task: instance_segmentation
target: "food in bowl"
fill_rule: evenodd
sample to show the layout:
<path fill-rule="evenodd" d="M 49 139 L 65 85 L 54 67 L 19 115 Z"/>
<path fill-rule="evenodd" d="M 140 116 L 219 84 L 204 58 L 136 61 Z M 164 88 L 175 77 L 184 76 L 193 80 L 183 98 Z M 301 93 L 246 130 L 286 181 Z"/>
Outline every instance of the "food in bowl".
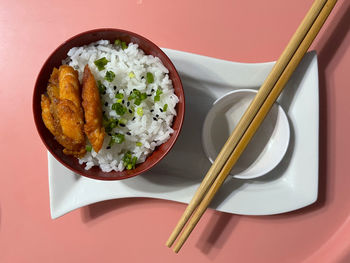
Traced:
<path fill-rule="evenodd" d="M 62 65 L 59 69 L 54 68 L 50 77 L 47 89 L 47 95 L 43 94 L 41 96 L 42 119 L 45 125 L 55 137 L 55 138 L 64 148 L 63 153 L 77 157 L 82 157 L 85 153 L 85 139 L 83 129 L 83 111 L 81 105 L 80 90 L 80 86 L 77 73 L 71 66 Z"/>
<path fill-rule="evenodd" d="M 117 40 L 113 43 L 107 40 L 101 40 L 84 46 L 76 47 L 69 50 L 67 58 L 62 63 L 72 68 L 77 72 L 79 82 L 83 84 L 83 102 L 85 117 L 84 132 L 88 138 L 88 143 L 84 145 L 84 155 L 73 155 L 79 157 L 80 164 L 84 164 L 87 170 L 94 166 L 98 166 L 103 172 L 120 171 L 127 169 L 134 169 L 136 164 L 144 162 L 154 149 L 168 140 L 174 131 L 171 127 L 173 119 L 176 114 L 175 107 L 179 100 L 175 94 L 168 70 L 158 58 L 151 55 L 146 55 L 136 44 L 124 42 Z M 95 79 L 95 83 L 101 103 L 91 108 L 91 100 L 93 92 L 89 91 L 84 101 L 84 79 L 91 77 L 88 85 L 92 85 L 91 78 Z M 92 138 L 99 139 L 103 133 L 105 129 L 105 135 L 100 149 L 94 147 Z M 99 116 L 98 105 L 102 113 L 102 128 L 98 126 L 99 119 L 91 116 Z M 92 76 L 85 76 L 84 70 L 87 66 Z M 87 129 L 89 123 L 94 127 Z"/>
<path fill-rule="evenodd" d="M 105 129 L 102 122 L 103 118 L 102 111 L 101 101 L 95 78 L 87 64 L 84 68 L 83 76 L 82 81 L 82 104 L 84 111 L 85 120 L 84 129 L 86 135 L 88 139 L 91 144 L 91 148 L 97 153 L 99 152 L 102 147 L 105 135 Z"/>

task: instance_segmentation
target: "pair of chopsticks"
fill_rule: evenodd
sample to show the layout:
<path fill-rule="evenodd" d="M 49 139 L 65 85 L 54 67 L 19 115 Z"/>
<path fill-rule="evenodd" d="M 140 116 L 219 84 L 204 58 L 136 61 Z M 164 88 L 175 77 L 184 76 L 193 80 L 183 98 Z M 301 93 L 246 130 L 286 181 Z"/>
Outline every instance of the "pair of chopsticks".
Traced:
<path fill-rule="evenodd" d="M 172 233 L 167 241 L 166 246 L 171 247 L 174 243 L 180 234 L 180 237 L 174 247 L 176 254 L 181 248 L 198 222 L 233 167 L 262 122 L 272 106 L 280 94 L 285 85 L 300 62 L 331 12 L 337 0 L 315 0 L 313 4 L 268 76 L 225 144 L 203 180 Z"/>

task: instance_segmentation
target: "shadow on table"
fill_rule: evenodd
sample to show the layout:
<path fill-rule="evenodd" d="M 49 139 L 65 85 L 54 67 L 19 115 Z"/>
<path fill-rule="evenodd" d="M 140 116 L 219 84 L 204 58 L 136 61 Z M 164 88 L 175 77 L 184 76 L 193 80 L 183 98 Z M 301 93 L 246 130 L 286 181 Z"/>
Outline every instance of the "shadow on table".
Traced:
<path fill-rule="evenodd" d="M 281 215 L 273 216 L 276 218 L 282 218 L 289 216 L 300 215 L 320 209 L 333 200 L 334 196 L 335 190 L 330 188 L 334 186 L 334 184 L 329 183 L 329 166 L 328 146 L 327 146 L 330 128 L 328 124 L 328 109 L 329 97 L 327 96 L 330 92 L 329 89 L 329 85 L 335 69 L 343 57 L 342 56 L 348 48 L 347 44 L 343 41 L 350 30 L 350 1 L 346 1 L 337 4 L 339 5 L 337 13 L 335 13 L 332 20 L 318 42 L 315 48 L 318 52 L 319 80 L 319 163 L 319 181 L 318 198 L 315 203 L 307 207 Z"/>
<path fill-rule="evenodd" d="M 220 252 L 226 242 L 233 232 L 240 219 L 241 216 L 237 215 L 233 215 L 228 213 L 219 212 L 215 211 L 205 228 L 205 232 L 201 235 L 196 245 L 196 247 L 202 251 L 202 253 L 206 254 L 211 260 L 215 259 Z"/>
<path fill-rule="evenodd" d="M 316 47 L 319 51 L 319 75 L 320 109 L 319 143 L 319 197 L 317 202 L 306 209 L 313 210 L 323 207 L 325 204 L 333 199 L 334 189 L 330 189 L 331 184 L 327 184 L 328 178 L 328 167 L 329 161 L 327 144 L 329 135 L 328 114 L 327 116 L 329 99 L 327 95 L 330 91 L 326 89 L 330 82 L 337 65 L 341 60 L 344 53 L 348 47 L 344 41 L 346 36 L 350 30 L 350 5 L 349 1 L 345 1 L 337 4 L 340 5 L 338 12 L 334 15 L 334 19 L 329 25 L 326 31 Z"/>

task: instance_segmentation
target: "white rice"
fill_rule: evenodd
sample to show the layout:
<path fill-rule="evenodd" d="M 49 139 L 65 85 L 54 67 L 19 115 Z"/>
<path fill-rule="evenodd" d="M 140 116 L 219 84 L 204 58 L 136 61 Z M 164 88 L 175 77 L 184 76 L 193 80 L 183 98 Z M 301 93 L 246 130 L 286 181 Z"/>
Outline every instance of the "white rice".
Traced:
<path fill-rule="evenodd" d="M 101 94 L 102 109 L 106 118 L 123 119 L 127 121 L 124 127 L 118 125 L 105 137 L 102 149 L 97 153 L 93 150 L 78 161 L 82 164 L 85 163 L 87 170 L 94 166 L 99 166 L 104 172 L 117 171 L 123 171 L 125 167 L 123 160 L 123 155 L 129 151 L 132 155 L 137 157 L 137 163 L 142 163 L 153 152 L 155 148 L 168 140 L 173 132 L 172 125 L 173 118 L 176 114 L 175 107 L 178 101 L 177 97 L 174 93 L 172 82 L 169 78 L 168 70 L 162 63 L 159 58 L 149 55 L 145 55 L 143 51 L 139 49 L 137 44 L 129 43 L 127 49 L 123 49 L 113 44 L 106 40 L 101 40 L 86 46 L 74 47 L 68 52 L 68 56 L 64 63 L 74 67 L 79 73 L 80 82 L 81 81 L 84 68 L 87 63 L 97 82 L 101 81 L 106 88 L 106 92 Z M 111 106 L 119 100 L 115 96 L 118 92 L 123 94 L 124 106 L 128 108 L 127 113 L 120 117 Z M 128 97 L 135 88 L 142 93 L 148 94 L 147 98 L 143 100 L 139 106 L 134 105 L 134 100 L 129 101 Z M 104 70 L 99 71 L 93 61 L 104 57 L 109 61 Z M 123 134 L 125 139 L 121 144 L 115 143 L 110 146 L 111 136 L 117 133 Z M 104 79 L 107 71 L 114 71 L 115 77 L 111 83 Z M 146 77 L 147 72 L 153 73 L 154 82 L 149 84 Z M 154 97 L 158 88 L 162 91 L 159 101 L 154 102 Z M 138 107 L 142 107 L 143 112 L 143 116 L 137 115 L 136 111 Z M 165 103 L 168 105 L 167 110 L 162 112 Z M 128 110 L 134 108 L 135 112 L 129 114 Z M 134 73 L 134 77 L 129 76 L 130 71 Z M 127 107 L 128 100 L 131 104 Z"/>

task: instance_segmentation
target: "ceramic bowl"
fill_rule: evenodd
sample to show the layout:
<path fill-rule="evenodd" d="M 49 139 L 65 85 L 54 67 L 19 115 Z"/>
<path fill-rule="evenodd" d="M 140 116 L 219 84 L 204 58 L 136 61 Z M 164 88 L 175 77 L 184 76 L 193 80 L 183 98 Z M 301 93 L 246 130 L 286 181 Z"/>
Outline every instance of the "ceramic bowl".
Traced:
<path fill-rule="evenodd" d="M 287 150 L 290 137 L 290 129 L 287 116 L 282 108 L 279 104 L 275 103 L 256 133 L 235 165 L 232 169 L 230 174 L 237 178 L 246 179 L 255 178 L 266 174 L 274 168 L 281 161 Z M 256 90 L 244 89 L 233 91 L 216 100 L 207 115 L 204 122 L 202 136 L 203 146 L 205 153 L 211 162 L 213 162 L 229 136 L 230 135 L 257 92 Z"/>
<path fill-rule="evenodd" d="M 135 33 L 119 29 L 108 29 L 97 29 L 81 33 L 69 39 L 56 48 L 53 52 L 47 59 L 38 74 L 34 89 L 33 98 L 33 109 L 34 119 L 38 133 L 47 149 L 58 161 L 68 168 L 76 173 L 93 179 L 110 180 L 117 180 L 129 178 L 140 174 L 148 170 L 158 163 L 172 148 L 180 132 L 184 118 L 185 108 L 184 93 L 180 77 L 173 64 L 163 51 L 155 44 L 146 38 Z M 104 172 L 95 166 L 88 170 L 85 170 L 85 165 L 80 165 L 77 158 L 63 154 L 62 151 L 63 147 L 55 140 L 53 135 L 48 131 L 43 122 L 41 116 L 41 105 L 40 107 L 41 94 L 45 93 L 48 81 L 53 68 L 61 65 L 63 59 L 67 58 L 67 53 L 71 48 L 88 44 L 102 39 L 113 41 L 119 39 L 128 43 L 130 42 L 138 44 L 141 49 L 147 54 L 158 57 L 169 71 L 169 76 L 172 81 L 175 93 L 179 99 L 179 101 L 176 107 L 177 115 L 173 121 L 172 127 L 174 131 L 169 140 L 160 146 L 156 148 L 154 152 L 142 163 L 137 165 L 135 169 L 118 172 L 113 171 L 108 173 Z"/>

